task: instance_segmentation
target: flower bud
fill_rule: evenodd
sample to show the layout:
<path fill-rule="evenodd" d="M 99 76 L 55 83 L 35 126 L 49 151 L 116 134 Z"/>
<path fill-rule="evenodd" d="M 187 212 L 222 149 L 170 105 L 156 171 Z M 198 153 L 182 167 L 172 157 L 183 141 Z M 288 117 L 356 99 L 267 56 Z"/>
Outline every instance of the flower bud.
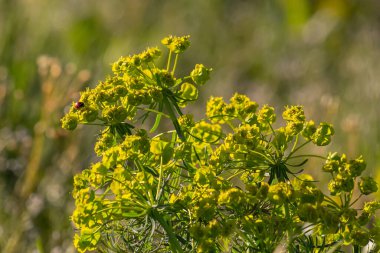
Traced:
<path fill-rule="evenodd" d="M 231 188 L 227 190 L 220 193 L 218 200 L 218 204 L 222 206 L 225 206 L 229 208 L 237 208 L 243 204 L 244 202 L 244 193 L 239 189 L 235 188 Z"/>
<path fill-rule="evenodd" d="M 168 88 L 174 86 L 176 81 L 172 73 L 165 70 L 158 70 L 156 74 L 157 77 L 160 81 L 162 86 Z"/>
<path fill-rule="evenodd" d="M 312 139 L 313 143 L 314 143 L 319 146 L 324 146 L 328 145 L 331 141 L 331 137 L 334 133 L 334 129 L 333 129 L 332 125 L 331 125 L 327 123 L 320 123 L 319 127 L 317 128 L 315 133 L 313 134 Z"/>
<path fill-rule="evenodd" d="M 194 126 L 195 122 L 194 124 L 193 115 L 191 114 L 185 114 L 183 115 L 178 118 L 178 122 L 183 129 L 188 129 Z"/>
<path fill-rule="evenodd" d="M 113 134 L 109 131 L 105 132 L 103 132 L 103 133 L 97 141 L 94 148 L 95 152 L 98 156 L 101 156 L 103 152 L 104 152 L 114 144 L 114 140 L 115 138 Z"/>
<path fill-rule="evenodd" d="M 361 181 L 358 184 L 360 190 L 362 194 L 368 195 L 377 191 L 378 189 L 376 181 L 371 177 L 361 177 Z"/>
<path fill-rule="evenodd" d="M 190 41 L 189 40 L 190 36 L 185 36 L 179 37 L 173 36 L 169 36 L 161 40 L 162 44 L 168 47 L 168 49 L 177 54 L 184 52 L 190 45 Z"/>
<path fill-rule="evenodd" d="M 338 171 L 340 167 L 342 162 L 341 161 L 341 157 L 336 153 L 330 153 L 328 156 L 326 161 L 322 168 L 323 171 L 328 172 L 338 172 Z"/>
<path fill-rule="evenodd" d="M 372 215 L 373 213 L 374 215 L 375 211 L 380 209 L 380 201 L 369 201 L 371 202 L 366 202 L 364 205 L 363 211 L 368 213 Z"/>
<path fill-rule="evenodd" d="M 83 121 L 87 122 L 91 122 L 95 121 L 98 117 L 98 110 L 95 108 L 91 106 L 89 107 L 84 108 L 84 110 L 80 111 L 80 120 Z"/>
<path fill-rule="evenodd" d="M 196 64 L 194 69 L 190 74 L 191 77 L 194 82 L 198 85 L 202 85 L 206 83 L 209 80 L 212 69 L 208 69 L 202 64 Z"/>
<path fill-rule="evenodd" d="M 243 119 L 247 121 L 253 117 L 254 116 L 258 106 L 256 102 L 251 101 L 246 95 L 235 93 L 232 98 L 231 96 L 230 102 L 230 106 L 234 109 L 234 114 L 238 115 Z"/>
<path fill-rule="evenodd" d="M 141 105 L 143 102 L 144 96 L 142 96 L 141 92 L 138 91 L 134 93 L 129 93 L 127 96 L 128 105 L 129 104 L 135 106 Z"/>
<path fill-rule="evenodd" d="M 110 122 L 114 122 L 116 123 L 123 122 L 126 118 L 128 116 L 128 112 L 124 107 L 120 106 L 112 106 L 114 107 L 109 107 L 103 110 L 102 115 L 104 118 Z"/>
<path fill-rule="evenodd" d="M 214 123 L 224 123 L 225 121 L 226 116 L 224 112 L 227 105 L 225 102 L 224 102 L 222 97 L 211 97 L 207 103 L 206 108 L 206 114 L 210 121 Z"/>
<path fill-rule="evenodd" d="M 332 179 L 328 184 L 328 188 L 330 192 L 331 195 L 334 196 L 340 192 L 341 191 L 340 186 L 340 185 L 336 180 Z"/>
<path fill-rule="evenodd" d="M 115 95 L 117 95 L 119 97 L 123 97 L 127 95 L 128 91 L 127 87 L 123 85 L 117 85 L 116 87 L 115 85 L 114 91 Z"/>
<path fill-rule="evenodd" d="M 285 128 L 286 134 L 290 136 L 294 136 L 301 132 L 303 128 L 303 123 L 301 122 L 290 122 L 292 121 L 288 122 Z"/>
<path fill-rule="evenodd" d="M 314 121 L 310 120 L 311 121 L 306 122 L 304 126 L 304 128 L 302 132 L 302 136 L 308 140 L 310 140 L 315 132 L 316 132 L 317 129 L 315 125 Z"/>
<path fill-rule="evenodd" d="M 66 114 L 61 120 L 62 128 L 66 129 L 67 130 L 73 130 L 77 127 L 78 121 L 78 117 L 76 115 L 72 114 Z"/>
<path fill-rule="evenodd" d="M 222 134 L 222 129 L 220 125 L 216 124 L 211 124 L 204 121 L 199 121 L 201 122 L 196 123 L 192 129 L 191 130 L 192 135 L 194 136 L 196 141 L 207 142 L 212 143 L 217 141 L 221 138 Z"/>
<path fill-rule="evenodd" d="M 345 172 L 341 172 L 336 175 L 335 180 L 337 184 L 339 187 L 340 191 L 350 192 L 354 187 L 354 180 L 350 175 Z"/>
<path fill-rule="evenodd" d="M 141 54 L 140 55 L 141 59 L 144 63 L 148 63 L 153 61 L 153 60 L 157 58 L 161 55 L 161 51 L 156 47 L 154 48 L 149 48 L 146 50 Z"/>
<path fill-rule="evenodd" d="M 305 117 L 303 107 L 301 106 L 287 106 L 285 111 L 284 111 L 282 115 L 284 120 L 298 123 L 302 123 L 305 121 Z"/>
<path fill-rule="evenodd" d="M 193 101 L 197 99 L 198 97 L 198 89 L 193 85 L 189 83 L 183 83 L 179 92 L 182 99 L 186 101 Z"/>
<path fill-rule="evenodd" d="M 366 163 L 362 157 L 363 156 L 361 156 L 354 160 L 350 160 L 346 165 L 346 166 L 345 170 L 353 177 L 356 177 L 361 175 L 361 173 L 365 170 L 366 166 Z"/>
<path fill-rule="evenodd" d="M 260 110 L 258 113 L 258 117 L 257 119 L 259 123 L 265 126 L 268 124 L 271 124 L 275 122 L 276 118 L 276 116 L 274 112 L 274 108 L 267 105 L 264 105 Z"/>
<path fill-rule="evenodd" d="M 268 198 L 274 203 L 278 204 L 282 204 L 289 201 L 293 196 L 293 191 L 289 184 L 283 182 L 279 182 L 279 183 L 272 185 L 270 185 L 268 194 Z"/>

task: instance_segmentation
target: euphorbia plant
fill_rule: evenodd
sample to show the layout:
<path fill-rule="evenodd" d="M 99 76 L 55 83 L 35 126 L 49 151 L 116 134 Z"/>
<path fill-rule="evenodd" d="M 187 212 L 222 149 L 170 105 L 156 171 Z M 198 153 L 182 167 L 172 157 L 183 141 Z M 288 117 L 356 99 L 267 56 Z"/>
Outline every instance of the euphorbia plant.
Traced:
<path fill-rule="evenodd" d="M 169 50 L 167 63 L 162 69 L 154 63 L 161 55 L 159 48 L 150 48 L 139 54 L 121 58 L 112 65 L 112 74 L 94 88 L 83 91 L 79 101 L 75 102 L 62 120 L 63 129 L 74 130 L 78 124 L 96 125 L 102 128 L 95 146 L 95 152 L 102 159 L 75 176 L 73 193 L 76 208 L 71 218 L 77 229 L 74 242 L 79 252 L 95 250 L 102 252 L 272 252 L 281 244 L 285 244 L 289 252 L 325 252 L 338 250 L 345 245 L 352 245 L 354 252 L 360 252 L 365 245 L 380 240 L 380 231 L 378 227 L 368 225 L 380 205 L 380 201 L 366 202 L 362 208 L 353 207 L 361 197 L 377 191 L 377 183 L 370 177 L 360 177 L 366 166 L 362 157 L 350 160 L 343 154 L 331 153 L 325 157 L 301 152 L 306 145 L 326 146 L 330 143 L 334 130 L 329 123 L 315 123 L 311 120 L 306 120 L 302 106 L 287 106 L 282 113 L 284 125 L 275 129 L 273 125 L 276 119 L 274 108 L 267 105 L 260 106 L 245 95 L 236 94 L 227 102 L 220 97 L 211 97 L 207 104 L 205 119 L 195 120 L 191 114 L 183 114 L 182 109 L 190 102 L 197 100 L 199 90 L 209 78 L 211 69 L 198 63 L 187 77 L 176 77 L 175 72 L 179 56 L 190 46 L 189 36 L 179 37 L 169 36 L 161 41 Z M 329 194 L 325 194 L 316 186 L 313 177 L 302 172 L 309 159 L 324 159 L 323 171 L 330 174 L 331 180 L 328 185 Z M 172 126 L 161 132 L 157 132 L 165 121 Z M 155 122 L 147 128 L 148 122 Z"/>

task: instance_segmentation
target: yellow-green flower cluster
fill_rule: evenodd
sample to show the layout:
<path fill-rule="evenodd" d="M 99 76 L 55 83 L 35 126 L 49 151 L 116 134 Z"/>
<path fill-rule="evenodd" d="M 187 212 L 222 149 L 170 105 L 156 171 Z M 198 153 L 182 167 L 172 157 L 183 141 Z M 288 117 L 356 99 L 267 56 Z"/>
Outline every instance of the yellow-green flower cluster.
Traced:
<path fill-rule="evenodd" d="M 224 101 L 222 97 L 211 97 L 207 103 L 206 112 L 207 117 L 213 122 L 223 124 L 228 121 L 235 119 L 239 119 L 240 121 L 250 123 L 250 121 L 255 120 L 256 116 L 255 114 L 258 106 L 256 102 L 252 101 L 245 95 L 235 93 L 231 99 L 229 105 Z"/>
<path fill-rule="evenodd" d="M 372 193 L 377 192 L 378 188 L 376 181 L 371 177 L 361 177 L 361 180 L 358 185 L 359 188 L 361 193 L 365 195 L 368 195 Z"/>
<path fill-rule="evenodd" d="M 260 138 L 260 129 L 255 125 L 243 124 L 236 128 L 233 135 L 233 141 L 237 144 L 242 144 L 247 145 L 252 148 L 254 148 Z"/>
<path fill-rule="evenodd" d="M 171 62 L 170 56 L 166 68 L 159 68 L 155 65 L 155 61 L 161 56 L 161 51 L 157 48 L 149 48 L 139 54 L 122 57 L 117 61 L 112 64 L 112 76 L 107 77 L 105 81 L 101 81 L 95 88 L 86 90 L 82 92 L 79 101 L 74 103 L 62 120 L 62 127 L 69 130 L 74 130 L 78 124 L 87 124 L 92 123 L 110 126 L 125 122 L 127 120 L 133 122 L 139 111 L 147 115 L 155 112 L 160 114 L 164 110 L 171 110 L 170 117 L 172 121 L 176 121 L 176 114 L 182 115 L 177 106 L 185 106 L 188 102 L 195 101 L 198 96 L 198 89 L 196 85 L 204 84 L 208 79 L 211 70 L 202 65 L 196 65 L 195 68 L 187 78 L 179 78 L 175 77 L 175 70 L 177 61 L 177 57 L 174 66 L 170 70 Z M 177 37 L 169 36 L 162 41 L 173 53 L 178 54 L 186 50 L 190 44 L 189 40 L 189 36 Z M 141 118 L 145 120 L 146 116 Z"/>
<path fill-rule="evenodd" d="M 292 185 L 295 192 L 295 195 L 300 204 L 301 203 L 307 203 L 314 204 L 318 205 L 322 203 L 324 199 L 324 195 L 321 190 L 317 188 L 318 187 L 314 184 L 314 180 L 313 177 L 307 174 L 303 174 L 297 179 L 292 180 Z"/>
<path fill-rule="evenodd" d="M 277 204 L 282 204 L 286 202 L 291 202 L 293 197 L 294 197 L 294 192 L 290 184 L 284 182 L 280 182 L 276 184 L 270 186 L 268 193 L 268 199 L 274 203 Z"/>
<path fill-rule="evenodd" d="M 98 139 L 96 143 L 94 148 L 95 152 L 98 156 L 101 156 L 103 152 L 107 151 L 110 148 L 115 144 L 116 144 L 115 136 L 112 133 L 109 128 L 105 128 L 107 129 L 103 130 Z"/>
<path fill-rule="evenodd" d="M 286 120 L 287 124 L 285 130 L 286 128 L 286 133 L 291 136 L 297 135 L 303 128 L 305 121 L 305 117 L 304 112 L 302 106 L 288 106 L 290 107 L 286 107 L 286 109 L 283 113 L 283 119 Z"/>
<path fill-rule="evenodd" d="M 361 247 L 370 242 L 379 242 L 380 230 L 377 226 L 368 227 L 380 206 L 380 201 L 365 202 L 363 209 L 354 207 L 362 195 L 368 195 L 379 190 L 373 177 L 362 176 L 367 165 L 361 156 L 353 160 L 348 160 L 345 154 L 330 153 L 327 158 L 318 154 L 303 154 L 302 149 L 307 145 L 325 146 L 330 143 L 334 130 L 330 124 L 322 122 L 318 126 L 311 120 L 307 120 L 302 106 L 286 106 L 282 114 L 284 124 L 274 127 L 277 116 L 274 108 L 268 105 L 260 106 L 245 95 L 236 93 L 227 103 L 220 97 L 211 97 L 207 104 L 206 119 L 196 120 L 192 114 L 183 114 L 181 107 L 198 98 L 199 89 L 210 77 L 211 70 L 199 63 L 186 77 L 176 77 L 175 72 L 179 56 L 190 44 L 188 36 L 181 37 L 169 36 L 161 41 L 169 49 L 168 62 L 164 68 L 157 67 L 155 62 L 161 55 L 159 48 L 149 48 L 141 53 L 121 58 L 112 65 L 113 75 L 100 82 L 95 88 L 83 91 L 79 100 L 71 105 L 69 112 L 62 118 L 62 127 L 72 131 L 79 124 L 98 125 L 103 127 L 95 145 L 95 153 L 100 157 L 98 161 L 74 177 L 74 189 L 75 209 L 71 218 L 78 231 L 74 239 L 75 248 L 80 252 L 92 251 L 149 252 L 153 249 L 160 252 L 273 252 L 286 236 L 291 235 L 287 244 L 289 252 L 320 252 L 333 249 L 338 251 L 341 244 Z M 328 173 L 332 178 L 328 185 L 329 194 L 324 194 L 324 189 L 317 187 L 313 178 L 302 172 L 308 161 L 316 158 L 325 160 L 322 170 Z M 168 120 L 170 124 L 160 124 L 162 120 Z M 166 129 L 157 134 L 158 129 Z"/>
<path fill-rule="evenodd" d="M 234 229 L 234 225 L 233 221 L 221 221 L 214 219 L 203 225 L 198 223 L 191 226 L 189 230 L 192 237 L 198 242 L 198 246 L 196 252 L 201 253 L 218 252 L 217 243 L 218 241 L 222 241 L 232 233 Z"/>
<path fill-rule="evenodd" d="M 257 115 L 257 121 L 259 122 L 263 129 L 267 129 L 269 126 L 270 125 L 274 123 L 276 119 L 276 114 L 275 116 L 274 108 L 269 106 L 270 105 L 264 105 L 259 111 Z"/>
<path fill-rule="evenodd" d="M 332 195 L 338 194 L 342 192 L 350 192 L 354 189 L 355 183 L 355 179 L 360 176 L 366 167 L 366 163 L 361 156 L 356 159 L 352 160 L 347 160 L 346 155 L 344 154 L 340 156 L 336 153 L 330 153 L 323 167 L 322 167 L 324 171 L 329 172 L 333 175 L 332 179 L 329 183 L 328 187 Z M 377 185 L 373 178 L 369 177 L 362 177 L 362 180 L 357 184 L 361 192 L 366 195 L 377 191 Z"/>
<path fill-rule="evenodd" d="M 246 194 L 241 190 L 237 188 L 231 188 L 227 190 L 222 192 L 221 192 L 218 198 L 218 204 L 221 206 L 226 206 L 226 207 L 234 210 L 238 210 L 243 207 L 244 204 L 247 203 L 248 199 L 246 198 Z"/>
<path fill-rule="evenodd" d="M 191 77 L 194 82 L 198 85 L 203 85 L 209 80 L 212 69 L 210 68 L 211 69 L 206 68 L 203 64 L 196 64 L 194 69 L 190 74 Z"/>
<path fill-rule="evenodd" d="M 194 121 L 193 115 L 191 114 L 183 114 L 185 115 L 181 115 L 178 119 L 178 121 L 180 125 L 183 129 L 187 130 L 194 126 L 195 122 Z"/>
<path fill-rule="evenodd" d="M 162 44 L 166 46 L 170 51 L 175 53 L 178 54 L 183 52 L 190 46 L 190 42 L 189 40 L 190 36 L 186 36 L 178 37 L 174 36 L 170 36 L 161 40 Z"/>
<path fill-rule="evenodd" d="M 220 125 L 216 124 L 211 124 L 204 121 L 201 121 L 197 123 L 190 129 L 191 136 L 193 136 L 195 141 L 205 142 L 209 143 L 213 143 L 219 140 L 222 136 L 222 129 Z"/>

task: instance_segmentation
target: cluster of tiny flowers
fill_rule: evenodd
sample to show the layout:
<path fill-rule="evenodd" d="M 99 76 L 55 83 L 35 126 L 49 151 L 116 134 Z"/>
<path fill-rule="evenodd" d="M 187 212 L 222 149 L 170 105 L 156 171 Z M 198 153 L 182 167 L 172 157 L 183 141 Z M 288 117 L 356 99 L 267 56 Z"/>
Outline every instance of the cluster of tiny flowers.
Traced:
<path fill-rule="evenodd" d="M 157 109 L 161 111 L 163 107 L 173 107 L 173 104 L 184 106 L 189 102 L 196 100 L 198 96 L 198 87 L 204 84 L 209 78 L 211 70 L 203 65 L 197 64 L 188 77 L 182 78 L 175 77 L 175 67 L 170 71 L 169 66 L 163 69 L 156 67 L 155 62 L 161 55 L 161 51 L 157 48 L 149 48 L 139 54 L 125 57 L 122 57 L 112 65 L 113 76 L 107 77 L 105 81 L 101 81 L 95 88 L 82 91 L 79 101 L 74 103 L 71 107 L 69 112 L 61 120 L 63 129 L 74 130 L 78 124 L 87 124 L 95 122 L 107 126 L 112 126 L 125 121 L 136 122 L 136 116 L 139 110 L 147 114 Z M 178 55 L 188 48 L 190 44 L 189 40 L 189 36 L 179 37 L 170 36 L 161 41 L 169 48 L 171 53 Z"/>
<path fill-rule="evenodd" d="M 210 97 L 206 107 L 206 118 L 197 120 L 189 113 L 185 114 L 181 111 L 189 102 L 197 100 L 200 87 L 209 80 L 211 69 L 197 63 L 188 76 L 180 77 L 175 75 L 178 58 L 190 45 L 189 36 L 178 37 L 170 36 L 161 41 L 168 51 L 166 67 L 162 68 L 156 67 L 156 61 L 162 54 L 158 48 L 148 48 L 142 53 L 121 58 L 112 64 L 113 75 L 100 82 L 95 88 L 82 91 L 79 101 L 73 103 L 69 112 L 62 118 L 62 127 L 71 131 L 81 124 L 102 126 L 94 149 L 100 160 L 74 177 L 73 196 L 75 200 L 75 209 L 71 218 L 77 230 L 74 240 L 75 247 L 80 252 L 99 250 L 105 252 L 271 252 L 286 240 L 289 252 L 320 252 L 337 249 L 343 245 L 364 246 L 370 242 L 378 244 L 380 237 L 380 227 L 370 225 L 380 206 L 380 201 L 365 202 L 362 209 L 354 208 L 361 196 L 376 192 L 378 188 L 374 178 L 362 175 L 367 167 L 362 157 L 350 160 L 343 154 L 331 153 L 326 157 L 315 154 L 306 155 L 301 152 L 306 145 L 325 146 L 330 143 L 335 130 L 330 124 L 323 122 L 317 124 L 311 120 L 307 120 L 302 105 L 285 106 L 281 119 L 270 105 L 260 106 L 245 95 L 236 93 L 227 103 L 222 97 Z M 303 169 L 310 159 L 324 159 L 322 170 L 330 174 L 331 180 L 328 185 L 329 194 L 324 194 L 310 175 L 303 173 Z M 274 129 L 275 120 L 281 120 L 283 124 L 278 127 Z"/>
<path fill-rule="evenodd" d="M 339 156 L 336 152 L 328 155 L 328 157 L 323 167 L 324 171 L 331 173 L 333 178 L 329 183 L 329 189 L 332 195 L 339 194 L 343 192 L 348 192 L 352 191 L 355 185 L 355 179 L 360 176 L 366 167 L 366 163 L 361 156 L 356 159 L 348 161 L 345 154 Z M 358 182 L 358 187 L 361 193 L 367 195 L 377 191 L 377 187 L 376 183 L 372 177 L 362 177 L 360 182 Z"/>

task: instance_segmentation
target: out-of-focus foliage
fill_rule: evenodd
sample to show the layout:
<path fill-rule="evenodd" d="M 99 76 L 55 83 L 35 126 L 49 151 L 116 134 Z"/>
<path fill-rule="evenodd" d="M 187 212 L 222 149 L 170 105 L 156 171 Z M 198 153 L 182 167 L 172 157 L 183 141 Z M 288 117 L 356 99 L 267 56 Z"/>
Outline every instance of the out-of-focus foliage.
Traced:
<path fill-rule="evenodd" d="M 167 1 L 116 1 L 0 0 L 0 252 L 32 252 L 39 248 L 47 252 L 72 252 L 71 244 L 72 230 L 68 217 L 72 210 L 72 200 L 69 194 L 73 172 L 87 166 L 93 158 L 92 145 L 85 145 L 96 133 L 85 131 L 88 136 L 68 135 L 59 129 L 59 119 L 63 114 L 62 108 L 77 97 L 82 86 L 94 84 L 106 75 L 107 65 L 123 55 L 139 51 L 168 34 L 191 34 L 193 44 L 182 60 L 183 72 L 188 72 L 197 61 L 213 68 L 212 78 L 201 100 L 204 104 L 209 95 L 230 97 L 234 92 L 244 92 L 260 103 L 270 103 L 279 108 L 285 104 L 303 104 L 312 118 L 330 121 L 338 127 L 334 149 L 348 150 L 350 156 L 363 155 L 374 170 L 379 167 L 380 147 L 380 107 L 376 105 L 380 97 L 380 2 L 376 0 L 307 0 L 229 1 L 221 0 Z M 194 52 L 203 52 L 195 59 L 191 58 Z"/>

